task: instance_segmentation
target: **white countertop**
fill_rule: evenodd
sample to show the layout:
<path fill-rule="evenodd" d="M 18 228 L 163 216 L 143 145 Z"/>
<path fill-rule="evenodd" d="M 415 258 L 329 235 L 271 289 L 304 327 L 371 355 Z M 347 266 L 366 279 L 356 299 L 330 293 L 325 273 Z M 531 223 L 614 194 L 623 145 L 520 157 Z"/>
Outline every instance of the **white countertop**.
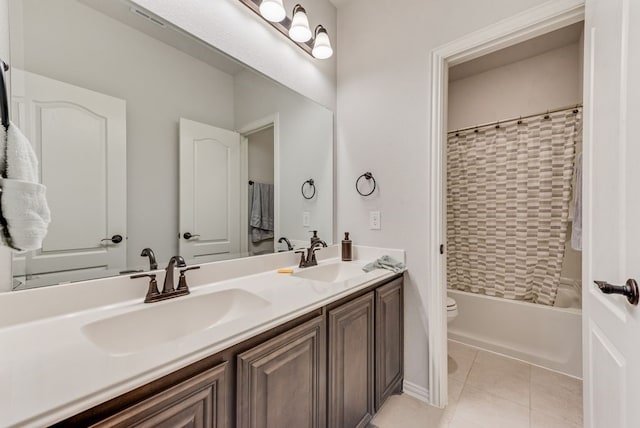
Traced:
<path fill-rule="evenodd" d="M 290 267 L 295 255 L 287 253 L 247 259 L 243 270 L 254 274 L 206 282 L 208 278 L 233 276 L 234 272 L 243 271 L 241 261 L 222 262 L 204 265 L 194 282 L 190 295 L 152 304 L 143 304 L 146 280 L 136 280 L 136 298 L 129 298 L 133 281 L 124 276 L 101 283 L 97 281 L 47 288 L 0 295 L 0 314 L 4 313 L 0 328 L 0 426 L 42 426 L 52 424 L 118 396 L 254 336 L 393 275 L 390 271 L 376 270 L 348 281 L 332 284 L 276 273 L 276 267 Z M 116 355 L 102 349 L 89 340 L 82 331 L 82 327 L 92 322 L 154 305 L 169 305 L 181 299 L 196 299 L 202 295 L 228 289 L 243 289 L 263 298 L 271 304 L 248 315 L 135 353 Z M 385 253 L 404 262 L 404 251 L 354 247 L 355 260 L 347 263 L 363 265 Z M 104 304 L 99 305 L 100 297 L 87 304 L 84 298 L 76 302 L 59 302 L 63 309 L 55 310 L 57 299 L 68 299 L 69 295 L 92 296 L 99 292 L 105 293 Z M 324 253 L 331 258 L 321 260 L 320 265 L 340 262 L 335 248 Z M 158 319 L 157 328 L 166 322 L 180 322 L 179 319 Z M 37 307 L 22 311 L 14 306 L 29 304 Z M 288 265 L 277 265 L 288 260 Z"/>

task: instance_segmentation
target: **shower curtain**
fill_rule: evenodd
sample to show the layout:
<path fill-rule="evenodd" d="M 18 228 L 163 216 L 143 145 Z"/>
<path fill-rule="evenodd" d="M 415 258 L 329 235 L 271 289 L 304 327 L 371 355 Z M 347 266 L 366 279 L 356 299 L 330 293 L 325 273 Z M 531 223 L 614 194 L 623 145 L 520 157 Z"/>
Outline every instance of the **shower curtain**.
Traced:
<path fill-rule="evenodd" d="M 475 130 L 449 134 L 447 151 L 447 287 L 476 293 L 549 305 L 554 305 L 561 272 L 568 223 L 573 169 L 575 156 L 575 137 L 582 110 L 575 113 L 571 109 L 533 117 L 518 123 L 485 127 Z"/>

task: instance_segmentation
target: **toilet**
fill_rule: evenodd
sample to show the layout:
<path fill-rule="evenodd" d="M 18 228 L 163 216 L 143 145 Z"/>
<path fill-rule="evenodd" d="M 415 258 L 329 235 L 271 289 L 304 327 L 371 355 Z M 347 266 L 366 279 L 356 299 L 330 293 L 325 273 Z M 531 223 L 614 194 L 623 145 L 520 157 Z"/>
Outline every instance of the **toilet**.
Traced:
<path fill-rule="evenodd" d="M 458 313 L 458 309 L 456 301 L 452 298 L 451 297 L 447 297 L 447 321 L 448 325 L 450 323 L 457 317 Z"/>

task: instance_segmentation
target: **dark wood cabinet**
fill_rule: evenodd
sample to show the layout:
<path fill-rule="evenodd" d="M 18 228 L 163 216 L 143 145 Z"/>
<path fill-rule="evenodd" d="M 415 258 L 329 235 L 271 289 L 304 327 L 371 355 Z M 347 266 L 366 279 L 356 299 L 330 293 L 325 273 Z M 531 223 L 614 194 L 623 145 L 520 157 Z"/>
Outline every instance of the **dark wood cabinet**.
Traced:
<path fill-rule="evenodd" d="M 328 319 L 329 329 L 328 400 L 328 426 L 349 428 L 366 427 L 373 416 L 374 411 L 374 292 L 370 292 L 362 296 L 329 311 Z"/>
<path fill-rule="evenodd" d="M 211 428 L 228 428 L 227 411 L 227 378 L 228 363 L 225 362 L 194 377 L 149 398 L 93 425 L 95 427 L 122 427 Z"/>
<path fill-rule="evenodd" d="M 376 348 L 375 381 L 376 385 L 375 396 L 376 412 L 380 408 L 386 399 L 392 394 L 401 392 L 403 377 L 403 353 L 404 339 L 403 322 L 404 318 L 403 309 L 403 283 L 401 277 L 389 283 L 378 288 L 375 292 L 375 338 Z"/>
<path fill-rule="evenodd" d="M 246 428 L 281 427 L 286 428 L 324 428 L 326 424 L 325 416 L 326 390 L 325 324 L 324 317 L 318 317 L 259 345 L 237 356 L 237 428 Z"/>
<path fill-rule="evenodd" d="M 375 413 L 390 395 L 401 391 L 403 378 L 403 277 L 399 274 L 392 279 L 369 286 L 322 308 L 318 308 L 152 382 L 58 423 L 56 427 L 93 426 L 102 427 L 204 427 L 227 428 L 353 428 L 366 427 Z"/>

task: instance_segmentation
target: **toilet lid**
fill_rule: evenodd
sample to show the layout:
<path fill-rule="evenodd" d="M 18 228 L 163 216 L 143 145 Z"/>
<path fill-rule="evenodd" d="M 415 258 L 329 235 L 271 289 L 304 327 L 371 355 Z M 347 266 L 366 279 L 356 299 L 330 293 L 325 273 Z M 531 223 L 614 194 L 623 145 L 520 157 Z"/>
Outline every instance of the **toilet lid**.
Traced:
<path fill-rule="evenodd" d="M 457 307 L 456 301 L 453 298 L 447 297 L 447 309 L 453 309 Z"/>

